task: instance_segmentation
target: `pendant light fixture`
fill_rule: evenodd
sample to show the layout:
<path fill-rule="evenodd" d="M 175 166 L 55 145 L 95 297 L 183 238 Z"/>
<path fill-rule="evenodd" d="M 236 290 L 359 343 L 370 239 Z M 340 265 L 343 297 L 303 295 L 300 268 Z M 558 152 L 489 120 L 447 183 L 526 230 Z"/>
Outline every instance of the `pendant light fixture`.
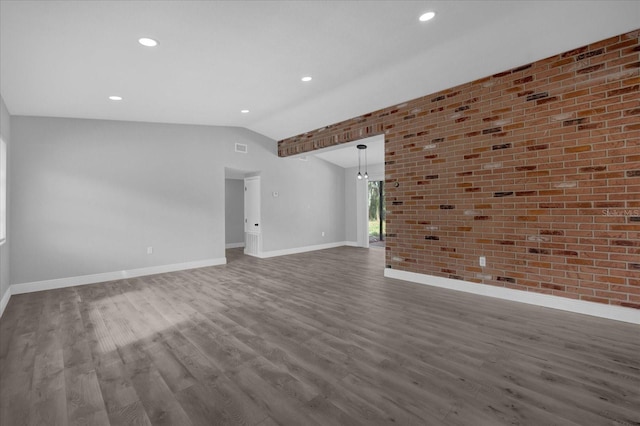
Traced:
<path fill-rule="evenodd" d="M 361 180 L 362 179 L 368 179 L 367 164 L 367 146 L 363 144 L 359 144 L 358 146 L 357 144 L 358 154 L 358 170 L 357 179 Z M 364 151 L 365 161 L 365 171 L 364 175 L 362 175 L 361 170 L 361 163 L 362 151 Z"/>

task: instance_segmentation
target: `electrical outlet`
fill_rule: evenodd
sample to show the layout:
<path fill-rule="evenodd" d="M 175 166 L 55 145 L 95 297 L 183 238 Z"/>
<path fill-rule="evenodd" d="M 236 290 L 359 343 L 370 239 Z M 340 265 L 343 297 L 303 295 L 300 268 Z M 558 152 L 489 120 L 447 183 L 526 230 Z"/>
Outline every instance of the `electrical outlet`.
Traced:
<path fill-rule="evenodd" d="M 326 236 L 325 235 L 325 232 L 324 231 L 321 233 L 322 237 Z"/>
<path fill-rule="evenodd" d="M 153 248 L 152 246 L 148 246 L 147 249 L 147 254 L 149 255 L 153 254 Z"/>
<path fill-rule="evenodd" d="M 486 265 L 486 257 L 484 256 L 480 256 L 479 259 L 479 264 L 481 267 L 485 267 Z"/>

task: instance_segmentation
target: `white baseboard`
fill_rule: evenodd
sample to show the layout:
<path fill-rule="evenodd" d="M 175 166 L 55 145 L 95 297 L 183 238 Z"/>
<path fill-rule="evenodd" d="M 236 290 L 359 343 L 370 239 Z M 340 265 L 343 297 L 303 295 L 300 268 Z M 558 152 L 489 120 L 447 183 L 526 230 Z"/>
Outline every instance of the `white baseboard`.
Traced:
<path fill-rule="evenodd" d="M 288 249 L 269 251 L 258 253 L 255 257 L 263 258 L 267 258 L 301 253 L 332 248 L 350 245 L 346 242 L 342 241 L 340 242 L 336 242 L 317 245 L 300 247 Z"/>
<path fill-rule="evenodd" d="M 12 292 L 11 286 L 9 286 L 9 287 L 5 293 L 0 300 L 0 317 L 1 317 L 10 299 Z"/>
<path fill-rule="evenodd" d="M 245 243 L 244 242 L 241 242 L 237 243 L 229 243 L 225 244 L 225 248 L 227 249 L 234 248 L 240 248 L 245 247 Z"/>
<path fill-rule="evenodd" d="M 454 290 L 524 303 L 598 317 L 636 324 L 640 324 L 640 310 L 573 299 L 556 296 L 481 284 L 435 276 L 385 268 L 384 273 L 385 277 L 398 279 L 415 283 Z"/>
<path fill-rule="evenodd" d="M 353 247 L 360 247 L 357 241 L 345 241 L 343 245 Z"/>
<path fill-rule="evenodd" d="M 156 274 L 185 270 L 218 265 L 226 264 L 226 258 L 221 258 L 173 264 L 156 266 L 96 274 L 40 281 L 24 283 L 14 284 L 10 287 L 11 294 L 20 294 L 61 288 L 81 285 L 92 284 L 103 282 Z"/>

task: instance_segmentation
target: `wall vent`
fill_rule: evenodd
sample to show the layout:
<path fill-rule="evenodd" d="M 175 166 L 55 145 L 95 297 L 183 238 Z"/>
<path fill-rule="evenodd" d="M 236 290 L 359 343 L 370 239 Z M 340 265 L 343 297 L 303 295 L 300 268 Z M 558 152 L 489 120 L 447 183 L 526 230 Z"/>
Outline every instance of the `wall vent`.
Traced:
<path fill-rule="evenodd" d="M 248 152 L 248 148 L 246 144 L 235 143 L 235 152 L 244 153 L 246 154 Z"/>

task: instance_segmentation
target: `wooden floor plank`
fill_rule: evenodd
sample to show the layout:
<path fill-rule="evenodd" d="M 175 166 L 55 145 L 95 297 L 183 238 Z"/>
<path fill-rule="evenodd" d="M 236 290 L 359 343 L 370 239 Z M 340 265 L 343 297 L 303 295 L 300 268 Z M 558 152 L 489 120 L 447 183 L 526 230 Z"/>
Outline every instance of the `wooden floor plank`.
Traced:
<path fill-rule="evenodd" d="M 190 426 L 192 423 L 189 418 L 183 407 L 167 385 L 158 371 L 152 366 L 147 366 L 143 364 L 137 365 L 135 363 L 129 365 L 126 370 L 127 374 L 131 379 L 132 384 L 144 407 L 150 422 L 154 425 L 179 425 Z"/>
<path fill-rule="evenodd" d="M 96 367 L 96 372 L 106 409 L 111 425 L 150 425 L 151 423 L 134 387 L 124 365 L 119 360 L 108 363 L 102 363 Z"/>
<path fill-rule="evenodd" d="M 64 370 L 61 322 L 60 297 L 60 291 L 52 291 L 48 298 L 44 298 L 41 312 L 39 316 L 39 326 L 36 335 L 36 352 L 33 369 L 32 387 L 29 395 L 30 399 L 29 424 L 36 425 L 44 424 L 61 425 L 68 424 Z"/>
<path fill-rule="evenodd" d="M 383 278 L 384 249 L 339 248 L 268 259 L 245 257 L 240 249 L 227 250 L 227 265 L 114 281 L 105 283 L 13 296 L 0 320 L 0 424 L 218 425 L 272 426 L 277 425 L 531 425 L 640 424 L 640 330 L 639 326 Z"/>
<path fill-rule="evenodd" d="M 65 383 L 67 407 L 67 415 L 69 424 L 109 425 L 108 417 L 102 394 L 96 373 L 94 369 L 89 369 L 84 364 L 69 368 L 65 368 Z"/>

